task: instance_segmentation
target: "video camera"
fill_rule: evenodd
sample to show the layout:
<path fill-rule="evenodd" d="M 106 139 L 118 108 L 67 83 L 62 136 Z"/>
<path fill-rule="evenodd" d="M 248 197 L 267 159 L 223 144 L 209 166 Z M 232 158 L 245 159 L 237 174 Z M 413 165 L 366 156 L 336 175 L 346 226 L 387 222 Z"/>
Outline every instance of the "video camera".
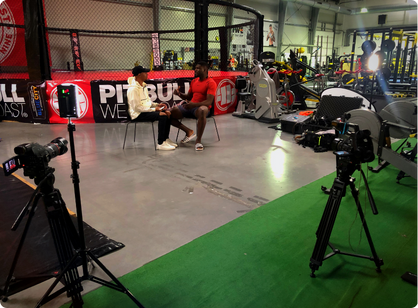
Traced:
<path fill-rule="evenodd" d="M 49 143 L 43 146 L 37 143 L 25 143 L 15 147 L 14 151 L 17 156 L 11 158 L 3 163 L 4 174 L 7 176 L 13 173 L 20 168 L 24 168 L 24 175 L 32 179 L 36 177 L 41 179 L 47 175 L 49 161 L 55 157 L 66 153 L 68 149 L 67 147 L 68 141 L 61 137 L 57 137 Z"/>
<path fill-rule="evenodd" d="M 340 155 L 349 156 L 353 163 L 363 163 L 372 162 L 375 157 L 373 150 L 373 145 L 369 130 L 360 130 L 358 125 L 346 122 L 332 121 L 332 126 L 334 126 L 337 132 L 339 137 L 334 139 L 332 145 L 332 149 L 337 156 Z"/>

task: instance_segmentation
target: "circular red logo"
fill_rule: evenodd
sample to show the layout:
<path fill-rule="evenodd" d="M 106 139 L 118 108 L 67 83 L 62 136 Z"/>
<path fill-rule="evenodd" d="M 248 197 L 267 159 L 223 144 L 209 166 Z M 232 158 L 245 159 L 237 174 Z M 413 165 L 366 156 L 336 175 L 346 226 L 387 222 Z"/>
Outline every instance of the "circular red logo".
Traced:
<path fill-rule="evenodd" d="M 80 117 L 76 119 L 72 119 L 75 120 L 82 119 L 86 114 L 88 110 L 89 106 L 89 103 L 88 98 L 86 94 L 81 87 L 77 86 L 78 91 L 77 100 L 79 104 L 80 112 Z M 59 107 L 57 91 L 57 86 L 55 86 L 50 95 L 50 105 L 56 114 L 59 116 Z"/>
<path fill-rule="evenodd" d="M 4 62 L 8 58 L 12 52 L 14 48 L 16 42 L 17 34 L 17 28 L 12 27 L 0 26 L 0 63 Z M 0 23 L 11 24 L 16 24 L 14 19 L 11 11 L 5 1 L 0 1 Z"/>
<path fill-rule="evenodd" d="M 233 105 L 235 103 L 236 99 L 236 93 L 235 84 L 229 79 L 223 79 L 218 85 L 216 92 L 215 103 L 219 111 L 227 111 L 229 107 Z"/>

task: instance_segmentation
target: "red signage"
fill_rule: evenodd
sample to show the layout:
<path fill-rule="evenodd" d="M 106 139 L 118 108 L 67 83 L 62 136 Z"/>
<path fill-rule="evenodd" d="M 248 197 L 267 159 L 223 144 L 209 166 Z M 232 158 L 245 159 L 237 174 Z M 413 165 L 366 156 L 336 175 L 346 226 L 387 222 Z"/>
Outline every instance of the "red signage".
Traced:
<path fill-rule="evenodd" d="M 217 85 L 216 95 L 214 99 L 215 103 L 214 104 L 215 108 L 214 111 L 214 115 L 216 115 L 234 112 L 237 101 L 237 91 L 235 88 L 235 83 L 236 77 L 217 77 L 213 78 Z"/>
<path fill-rule="evenodd" d="M 50 117 L 50 123 L 67 123 L 69 119 L 64 119 L 59 116 L 59 108 L 57 92 L 57 86 L 63 83 L 67 83 L 76 85 L 78 90 L 77 101 L 80 107 L 80 117 L 71 119 L 76 123 L 94 123 L 93 110 L 92 105 L 91 90 L 90 81 L 78 80 L 76 81 L 47 81 L 46 91 L 48 104 L 48 113 Z"/>
<path fill-rule="evenodd" d="M 59 117 L 59 107 L 57 93 L 57 86 L 63 83 L 70 83 L 78 86 L 78 101 L 80 108 L 80 118 L 76 119 L 72 119 L 76 123 L 112 122 L 126 120 L 125 109 L 122 92 L 127 91 L 128 85 L 125 81 L 116 82 L 96 81 L 79 80 L 67 81 L 46 81 L 46 91 L 49 119 L 50 123 L 67 123 L 69 119 L 63 119 Z M 237 92 L 235 88 L 236 75 L 230 77 L 215 77 L 213 78 L 217 85 L 217 88 L 214 100 L 214 114 L 216 115 L 234 112 L 237 101 Z M 165 83 L 161 80 L 152 80 L 148 81 L 149 92 L 152 102 L 164 102 L 171 103 L 175 101 L 174 89 L 183 84 L 188 91 L 190 79 L 183 78 L 179 78 L 170 83 Z M 92 94 L 92 88 L 94 93 Z"/>
<path fill-rule="evenodd" d="M 27 66 L 25 46 L 25 32 L 23 28 L 0 26 L 0 62 L 1 66 Z M 24 25 L 24 19 L 22 1 L 10 0 L 3 1 L 0 1 L 0 23 L 15 25 Z"/>

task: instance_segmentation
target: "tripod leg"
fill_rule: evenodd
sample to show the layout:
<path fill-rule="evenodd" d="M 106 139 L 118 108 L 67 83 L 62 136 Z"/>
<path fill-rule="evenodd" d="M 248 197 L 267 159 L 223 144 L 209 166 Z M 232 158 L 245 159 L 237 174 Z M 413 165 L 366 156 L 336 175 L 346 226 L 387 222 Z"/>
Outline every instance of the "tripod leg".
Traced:
<path fill-rule="evenodd" d="M 65 282 L 65 286 L 63 289 L 67 291 L 67 296 L 72 298 L 73 305 L 77 308 L 82 307 L 83 303 L 80 292 L 83 290 L 75 262 L 77 254 L 75 254 L 72 244 L 77 242 L 76 234 L 70 234 L 75 232 L 75 227 L 71 228 L 69 224 L 72 223 L 67 216 L 69 215 L 64 203 L 58 190 L 56 189 L 47 194 L 43 198 L 52 235 L 61 269 L 61 273 L 39 302 L 36 307 L 39 307 L 57 296 L 56 294 L 60 294 L 62 289 L 51 295 L 50 294 L 61 278 L 64 277 Z"/>
<path fill-rule="evenodd" d="M 379 214 L 378 213 L 374 200 L 374 199 L 370 190 L 367 179 L 362 169 L 360 169 L 361 173 L 361 174 L 363 178 L 367 193 L 370 205 L 372 209 L 373 214 L 375 215 Z"/>
<path fill-rule="evenodd" d="M 36 307 L 34 308 L 36 308 L 40 307 L 60 294 L 66 291 L 68 287 L 67 282 L 65 287 L 56 292 L 52 295 L 50 295 L 51 293 L 65 275 L 70 270 L 71 266 L 74 266 L 75 262 L 79 256 L 79 254 L 74 254 L 73 258 L 71 259 L 67 265 L 55 279 L 51 286 L 49 288 L 38 303 Z"/>
<path fill-rule="evenodd" d="M 37 206 L 38 200 L 40 199 L 41 195 L 42 194 L 36 194 L 34 201 L 31 208 L 29 212 L 28 219 L 25 226 L 17 249 L 8 275 L 5 283 L 4 290 L 4 297 L 7 301 L 7 296 L 10 286 L 14 271 L 16 267 L 20 253 L 28 231 L 29 229 L 30 224 L 34 215 L 35 210 Z"/>
<path fill-rule="evenodd" d="M 353 181 L 350 181 L 350 186 L 352 194 L 355 200 L 356 204 L 362 223 L 368 242 L 373 256 L 373 261 L 374 261 L 377 268 L 376 270 L 377 272 L 381 272 L 380 266 L 383 265 L 383 260 L 379 258 L 376 251 L 369 231 L 360 202 L 358 196 L 359 194 L 357 190 Z"/>
<path fill-rule="evenodd" d="M 344 196 L 346 185 L 345 183 L 336 178 L 330 191 L 330 194 L 322 217 L 316 234 L 317 235 L 317 239 L 311 259 L 310 258 L 311 277 L 315 277 L 314 272 L 321 266 L 324 259 L 325 251 L 328 245 L 331 234 L 339 208 L 341 201 L 342 197 Z"/>
<path fill-rule="evenodd" d="M 137 306 L 141 308 L 145 308 L 135 297 L 111 272 L 104 266 L 104 264 L 99 261 L 90 251 L 86 251 L 87 255 L 108 275 L 116 284 L 116 286 L 111 288 L 116 289 L 121 292 L 126 294 Z M 99 279 L 93 276 L 90 276 L 90 280 L 91 280 L 109 287 L 109 283 L 105 283 L 103 282 Z"/>

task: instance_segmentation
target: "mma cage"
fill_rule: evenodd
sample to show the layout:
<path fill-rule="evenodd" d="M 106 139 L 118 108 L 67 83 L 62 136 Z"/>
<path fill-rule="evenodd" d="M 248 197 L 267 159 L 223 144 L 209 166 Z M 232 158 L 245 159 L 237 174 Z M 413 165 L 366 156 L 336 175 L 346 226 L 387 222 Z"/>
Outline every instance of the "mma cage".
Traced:
<path fill-rule="evenodd" d="M 106 75 L 114 80 L 124 79 L 127 73 L 136 65 L 164 71 L 192 70 L 196 62 L 203 60 L 210 60 L 211 70 L 228 71 L 228 59 L 231 54 L 237 61 L 235 69 L 239 71 L 249 71 L 252 59 L 258 59 L 262 49 L 263 14 L 251 8 L 226 1 L 208 0 L 67 0 L 63 1 L 49 0 L 17 0 L 0 2 L 0 12 L 10 12 L 8 19 L 3 13 L 0 22 L 1 37 L 0 52 L 0 72 L 4 79 L 18 79 L 47 80 L 77 78 L 96 80 L 102 79 Z"/>

